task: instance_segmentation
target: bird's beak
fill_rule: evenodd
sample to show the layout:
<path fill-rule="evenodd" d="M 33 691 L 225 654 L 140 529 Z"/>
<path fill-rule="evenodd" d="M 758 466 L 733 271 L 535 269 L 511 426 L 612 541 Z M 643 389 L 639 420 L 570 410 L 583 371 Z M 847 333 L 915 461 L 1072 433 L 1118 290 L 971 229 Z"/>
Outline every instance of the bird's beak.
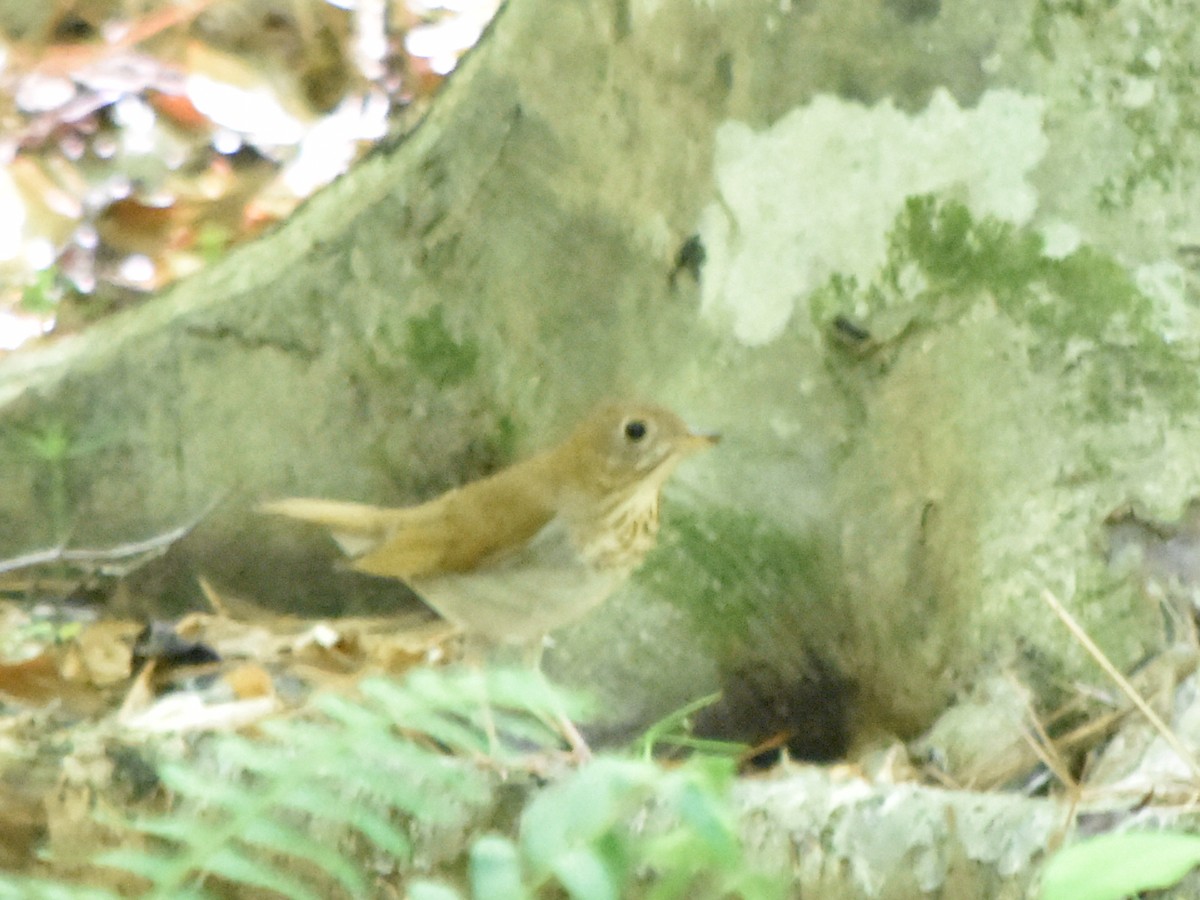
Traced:
<path fill-rule="evenodd" d="M 686 453 L 696 452 L 711 447 L 719 442 L 721 438 L 720 433 L 711 431 L 702 431 L 693 429 L 681 440 L 681 449 Z"/>

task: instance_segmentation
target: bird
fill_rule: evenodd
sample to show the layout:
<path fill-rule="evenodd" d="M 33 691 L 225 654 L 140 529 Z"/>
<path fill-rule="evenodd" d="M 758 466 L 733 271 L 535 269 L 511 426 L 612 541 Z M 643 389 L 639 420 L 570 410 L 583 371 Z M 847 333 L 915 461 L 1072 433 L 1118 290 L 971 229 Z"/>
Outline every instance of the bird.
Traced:
<path fill-rule="evenodd" d="M 718 434 L 693 430 L 673 411 L 657 405 L 622 400 L 600 403 L 560 443 L 489 476 L 460 486 L 419 505 L 395 508 L 325 499 L 293 498 L 263 503 L 261 511 L 324 526 L 350 560 L 349 569 L 401 580 L 465 635 L 467 657 L 484 658 L 500 647 L 515 647 L 527 663 L 537 669 L 546 634 L 583 617 L 621 587 L 657 542 L 662 488 L 681 461 L 719 441 Z"/>

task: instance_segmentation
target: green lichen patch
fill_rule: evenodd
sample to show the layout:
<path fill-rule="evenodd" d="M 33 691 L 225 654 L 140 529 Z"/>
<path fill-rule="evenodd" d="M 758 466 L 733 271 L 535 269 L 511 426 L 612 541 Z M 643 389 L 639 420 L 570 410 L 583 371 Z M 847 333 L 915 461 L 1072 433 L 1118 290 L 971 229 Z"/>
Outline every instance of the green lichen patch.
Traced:
<path fill-rule="evenodd" d="M 471 338 L 455 339 L 445 321 L 442 307 L 438 306 L 422 317 L 413 317 L 408 321 L 405 348 L 407 358 L 420 374 L 429 379 L 438 387 L 450 387 L 463 382 L 475 372 L 480 352 L 477 343 Z"/>
<path fill-rule="evenodd" d="M 988 287 L 1010 297 L 1037 277 L 1044 263 L 1042 239 L 1035 232 L 992 217 L 975 218 L 965 204 L 925 194 L 908 198 L 889 235 L 889 275 L 894 277 L 908 261 L 918 264 L 928 277 L 944 289 L 964 291 Z"/>
<path fill-rule="evenodd" d="M 867 331 L 886 340 L 914 328 L 925 329 L 978 313 L 981 296 L 1028 335 L 1020 341 L 1031 365 L 1062 373 L 1082 389 L 1081 413 L 1104 420 L 1119 419 L 1150 396 L 1176 414 L 1196 409 L 1194 367 L 1195 345 L 1200 339 L 1200 320 L 1185 307 L 1169 309 L 1145 292 L 1123 264 L 1096 246 L 1084 245 L 1064 256 L 1047 255 L 1041 233 L 1029 226 L 1018 226 L 990 217 L 975 217 L 962 202 L 925 195 L 908 199 L 890 234 L 887 262 L 869 284 L 838 275 L 811 296 L 811 321 L 826 328 L 838 316 L 847 316 Z"/>
<path fill-rule="evenodd" d="M 777 635 L 784 640 L 793 640 L 804 632 L 812 611 L 827 607 L 831 595 L 838 589 L 831 575 L 835 561 L 830 543 L 820 536 L 802 537 L 775 527 L 752 513 L 713 506 L 698 510 L 667 507 L 660 544 L 640 572 L 639 579 L 690 616 L 697 633 L 717 655 Z M 796 626 L 783 629 L 790 637 L 774 627 L 782 620 L 789 620 Z"/>
<path fill-rule="evenodd" d="M 928 280 L 923 299 L 934 297 L 969 299 L 976 291 L 989 291 L 1003 311 L 1050 337 L 1099 341 L 1119 336 L 1114 332 L 1128 325 L 1128 334 L 1149 330 L 1150 302 L 1137 288 L 1126 269 L 1109 255 L 1086 245 L 1059 259 L 1045 255 L 1043 237 L 1031 227 L 1020 227 L 989 217 L 975 218 L 963 203 L 927 195 L 909 198 L 891 234 L 887 276 L 893 280 L 911 264 L 918 266 Z"/>

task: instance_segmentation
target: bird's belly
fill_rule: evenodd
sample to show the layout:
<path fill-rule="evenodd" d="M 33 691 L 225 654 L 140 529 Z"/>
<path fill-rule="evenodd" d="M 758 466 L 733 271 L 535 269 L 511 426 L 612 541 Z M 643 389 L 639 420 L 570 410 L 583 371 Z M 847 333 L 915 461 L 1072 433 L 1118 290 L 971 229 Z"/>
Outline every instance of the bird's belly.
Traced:
<path fill-rule="evenodd" d="M 494 643 L 526 644 L 561 626 L 577 620 L 612 594 L 630 574 L 630 567 L 599 566 L 586 562 L 574 545 L 566 528 L 557 520 L 546 526 L 533 540 L 516 551 L 473 570 L 409 579 L 410 586 L 434 609 L 468 633 Z"/>
<path fill-rule="evenodd" d="M 624 579 L 622 574 L 600 572 L 581 565 L 576 567 L 547 567 L 512 569 L 482 573 L 448 574 L 413 580 L 411 586 L 431 606 L 466 632 L 500 643 L 528 643 L 561 626 L 577 620 L 608 597 Z"/>

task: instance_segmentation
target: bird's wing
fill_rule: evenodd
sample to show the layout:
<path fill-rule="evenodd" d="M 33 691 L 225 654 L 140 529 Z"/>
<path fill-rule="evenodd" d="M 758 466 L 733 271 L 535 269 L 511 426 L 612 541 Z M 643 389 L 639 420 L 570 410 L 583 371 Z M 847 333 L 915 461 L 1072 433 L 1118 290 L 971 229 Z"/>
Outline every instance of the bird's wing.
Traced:
<path fill-rule="evenodd" d="M 520 550 L 555 516 L 552 497 L 543 480 L 529 477 L 529 471 L 516 467 L 464 486 L 418 506 L 403 508 L 386 508 L 350 502 L 297 498 L 266 503 L 260 510 L 326 526 L 343 551 L 354 559 L 350 568 L 371 574 L 405 579 L 427 575 L 469 571 L 489 566 Z"/>
<path fill-rule="evenodd" d="M 386 539 L 354 561 L 353 568 L 373 574 L 405 578 L 437 574 L 470 572 L 491 566 L 522 550 L 555 515 L 552 496 L 538 479 L 531 479 L 519 470 L 509 469 L 494 476 L 467 485 L 420 506 L 405 510 Z"/>

